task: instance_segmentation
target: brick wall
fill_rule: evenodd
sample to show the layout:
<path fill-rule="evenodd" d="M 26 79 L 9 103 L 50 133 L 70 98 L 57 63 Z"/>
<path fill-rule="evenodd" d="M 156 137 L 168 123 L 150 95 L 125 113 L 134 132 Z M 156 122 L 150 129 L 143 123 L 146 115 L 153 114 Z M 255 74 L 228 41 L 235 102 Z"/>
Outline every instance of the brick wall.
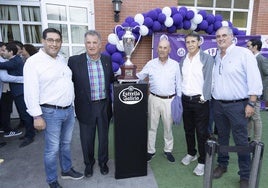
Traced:
<path fill-rule="evenodd" d="M 115 26 L 124 22 L 125 18 L 129 16 L 133 17 L 137 14 L 147 12 L 153 9 L 158 8 L 162 8 L 166 6 L 170 7 L 177 6 L 178 0 L 126 0 L 122 0 L 123 2 L 121 7 L 120 18 L 118 23 L 114 22 L 114 16 L 112 0 L 95 0 L 95 25 L 97 30 L 102 34 L 103 40 L 103 50 L 107 42 L 107 38 L 110 33 L 112 33 Z M 253 17 L 251 34 L 264 34 L 268 35 L 268 0 L 255 0 Z M 132 62 L 138 66 L 138 71 L 142 68 L 147 61 L 151 59 L 152 47 L 152 37 L 147 36 L 143 37 L 141 41 L 132 55 Z"/>
<path fill-rule="evenodd" d="M 268 0 L 255 0 L 254 3 L 253 18 L 252 23 L 251 34 L 254 35 L 268 35 Z"/>

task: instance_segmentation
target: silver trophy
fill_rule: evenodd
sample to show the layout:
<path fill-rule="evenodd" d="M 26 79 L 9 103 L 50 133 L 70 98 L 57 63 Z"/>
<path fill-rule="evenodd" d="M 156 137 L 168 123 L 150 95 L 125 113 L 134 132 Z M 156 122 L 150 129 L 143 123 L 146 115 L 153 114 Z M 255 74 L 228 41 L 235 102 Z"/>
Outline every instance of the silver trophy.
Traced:
<path fill-rule="evenodd" d="M 137 82 L 138 80 L 138 78 L 136 76 L 136 72 L 137 66 L 132 63 L 130 59 L 131 59 L 131 56 L 140 40 L 141 36 L 141 34 L 138 39 L 138 40 L 135 45 L 135 37 L 132 32 L 132 30 L 140 26 L 135 26 L 134 28 L 130 27 L 122 27 L 120 24 L 119 26 L 126 31 L 122 38 L 123 46 L 124 51 L 126 56 L 126 62 L 120 67 L 121 69 L 121 74 L 118 78 L 118 80 L 120 83 L 125 82 Z"/>

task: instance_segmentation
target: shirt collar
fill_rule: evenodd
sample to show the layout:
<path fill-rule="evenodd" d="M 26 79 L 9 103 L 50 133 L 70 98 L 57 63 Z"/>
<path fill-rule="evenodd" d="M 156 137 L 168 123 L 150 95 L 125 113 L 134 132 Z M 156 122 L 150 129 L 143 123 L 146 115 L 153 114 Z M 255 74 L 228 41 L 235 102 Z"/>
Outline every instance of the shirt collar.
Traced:
<path fill-rule="evenodd" d="M 100 60 L 100 56 L 98 59 L 94 60 L 91 58 L 90 57 L 87 53 L 86 55 L 87 59 L 87 61 L 94 63 L 101 61 Z"/>

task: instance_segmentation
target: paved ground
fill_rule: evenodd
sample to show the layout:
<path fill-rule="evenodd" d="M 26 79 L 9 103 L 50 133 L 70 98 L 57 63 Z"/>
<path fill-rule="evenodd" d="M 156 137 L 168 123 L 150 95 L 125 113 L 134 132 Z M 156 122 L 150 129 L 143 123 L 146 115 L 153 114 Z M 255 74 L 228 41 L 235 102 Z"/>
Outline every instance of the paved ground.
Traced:
<path fill-rule="evenodd" d="M 45 181 L 45 176 L 43 162 L 43 133 L 39 132 L 35 138 L 35 142 L 30 145 L 23 148 L 18 147 L 21 141 L 17 138 L 9 138 L 4 140 L 7 141 L 7 145 L 1 148 L 0 149 L 0 158 L 5 159 L 4 163 L 0 164 L 0 188 L 43 188 L 48 187 Z M 116 180 L 114 177 L 114 161 L 109 159 L 108 165 L 110 170 L 109 174 L 104 176 L 100 174 L 98 165 L 94 165 L 94 173 L 93 177 L 75 181 L 73 180 L 63 180 L 59 177 L 59 183 L 65 188 L 138 188 L 156 188 L 158 187 L 151 169 L 148 164 L 148 175 L 140 177 L 123 179 Z M 76 121 L 74 133 L 73 135 L 72 150 L 73 165 L 76 170 L 82 172 L 84 171 L 84 167 L 79 136 L 79 129 Z"/>

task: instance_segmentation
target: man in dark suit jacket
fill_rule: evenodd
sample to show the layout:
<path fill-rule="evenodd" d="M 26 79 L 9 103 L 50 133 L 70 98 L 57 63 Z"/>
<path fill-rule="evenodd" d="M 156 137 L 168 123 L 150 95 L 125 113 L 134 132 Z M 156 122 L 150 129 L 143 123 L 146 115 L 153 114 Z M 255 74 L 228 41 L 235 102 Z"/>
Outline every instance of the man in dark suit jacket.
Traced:
<path fill-rule="evenodd" d="M 101 55 L 101 36 L 97 31 L 91 30 L 85 33 L 85 46 L 87 52 L 82 54 L 73 56 L 69 58 L 68 64 L 73 74 L 73 78 L 75 93 L 75 111 L 79 122 L 80 130 L 80 136 L 85 166 L 85 177 L 91 177 L 93 174 L 93 166 L 95 162 L 94 153 L 94 148 L 96 129 L 98 129 L 98 139 L 99 143 L 98 154 L 98 161 L 100 168 L 100 172 L 104 175 L 108 173 L 109 169 L 107 165 L 108 157 L 108 136 L 109 122 L 112 113 L 111 110 L 110 85 L 114 80 L 114 76 L 112 68 L 112 63 L 110 57 Z"/>
<path fill-rule="evenodd" d="M 13 95 L 14 99 L 20 118 L 25 126 L 26 130 L 25 137 L 23 141 L 20 145 L 21 148 L 30 144 L 34 141 L 35 131 L 33 125 L 33 120 L 31 116 L 27 113 L 26 109 L 26 105 L 24 101 L 24 97 L 23 84 L 21 83 L 9 83 L 11 92 L 12 96 Z M 6 69 L 10 75 L 17 76 L 23 76 L 23 69 L 24 63 L 20 56 L 16 55 L 18 50 L 15 44 L 13 43 L 8 43 L 5 48 L 6 48 L 4 53 L 3 55 L 5 59 L 9 60 L 0 64 L 0 69 Z"/>

